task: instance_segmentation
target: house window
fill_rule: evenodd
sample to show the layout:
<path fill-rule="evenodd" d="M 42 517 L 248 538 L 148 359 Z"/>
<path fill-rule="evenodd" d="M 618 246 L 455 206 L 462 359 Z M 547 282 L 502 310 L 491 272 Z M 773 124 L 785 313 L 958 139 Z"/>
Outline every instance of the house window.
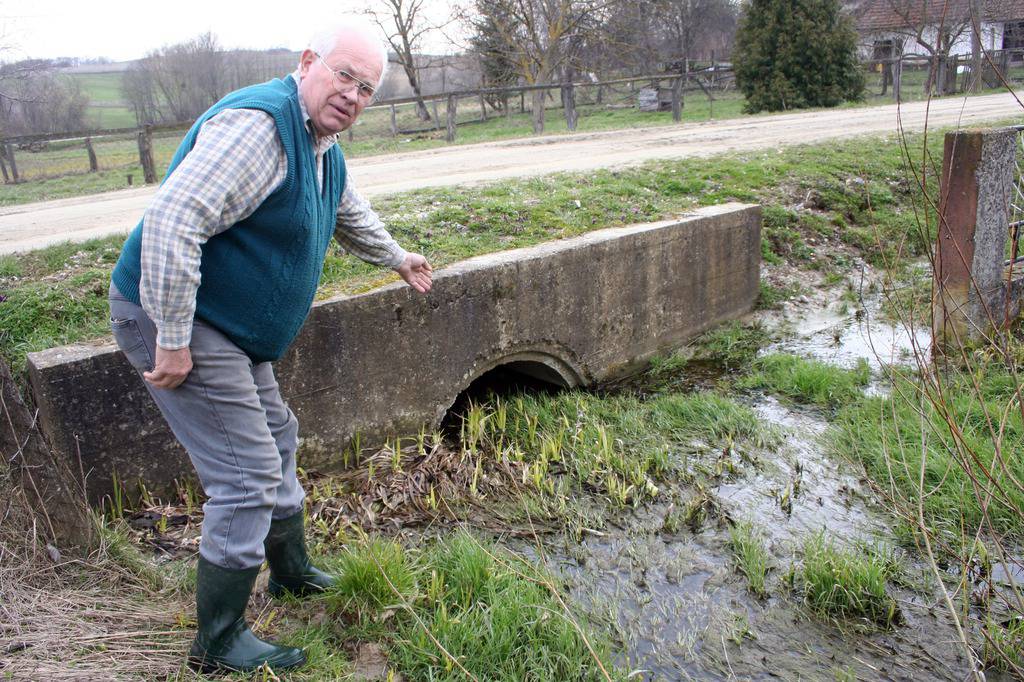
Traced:
<path fill-rule="evenodd" d="M 1012 50 L 1024 50 L 1024 21 L 1004 22 L 1003 31 L 1003 35 L 1002 48 Z M 1021 51 L 1013 55 L 1015 60 L 1021 59 Z"/>
<path fill-rule="evenodd" d="M 872 60 L 876 61 L 883 60 L 888 60 L 900 56 L 902 44 L 898 45 L 896 40 L 892 39 L 885 39 L 883 40 L 875 40 L 873 44 L 872 55 Z"/>

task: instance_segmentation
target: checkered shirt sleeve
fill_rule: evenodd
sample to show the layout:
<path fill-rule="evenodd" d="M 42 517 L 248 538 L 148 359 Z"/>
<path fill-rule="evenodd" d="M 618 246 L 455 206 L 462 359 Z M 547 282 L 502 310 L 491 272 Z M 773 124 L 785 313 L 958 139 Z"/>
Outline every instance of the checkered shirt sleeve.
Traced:
<path fill-rule="evenodd" d="M 143 218 L 140 295 L 142 305 L 157 327 L 157 345 L 167 349 L 179 349 L 189 345 L 200 277 L 201 246 L 212 237 L 252 214 L 285 177 L 287 162 L 272 118 L 260 110 L 228 109 L 214 116 L 203 125 L 193 148 L 159 189 Z"/>
<path fill-rule="evenodd" d="M 334 234 L 336 240 L 350 253 L 367 262 L 377 265 L 396 268 L 405 260 L 406 252 L 391 236 L 377 214 L 366 200 L 359 194 L 349 172 L 345 189 L 338 207 L 336 227 Z"/>

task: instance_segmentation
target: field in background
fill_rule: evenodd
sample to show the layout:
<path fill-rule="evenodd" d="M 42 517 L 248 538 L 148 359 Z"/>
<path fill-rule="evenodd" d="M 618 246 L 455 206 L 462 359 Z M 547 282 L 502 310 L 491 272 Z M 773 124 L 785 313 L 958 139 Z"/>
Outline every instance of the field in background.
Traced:
<path fill-rule="evenodd" d="M 83 92 L 89 96 L 89 105 L 86 115 L 86 125 L 91 129 L 106 129 L 136 126 L 136 120 L 133 109 L 124 101 L 121 91 L 121 73 L 115 72 L 106 73 L 86 73 L 70 74 L 66 77 L 78 83 Z"/>
<path fill-rule="evenodd" d="M 116 137 L 93 138 L 100 171 L 90 174 L 87 153 L 81 141 L 52 142 L 36 149 L 19 149 L 16 153 L 21 184 L 0 186 L 0 206 L 86 195 L 143 184 L 135 134 Z M 396 106 L 394 124 L 399 133 L 393 135 L 390 106 L 367 108 L 350 134 L 342 135 L 341 144 L 347 156 L 354 157 L 427 149 L 453 144 L 445 140 L 446 106 L 443 101 L 427 105 L 436 114 L 431 121 L 420 121 L 414 114 L 413 105 Z M 636 108 L 637 92 L 627 84 L 602 88 L 599 100 L 597 87 L 577 88 L 578 132 L 673 125 L 671 112 L 641 112 Z M 509 114 L 488 105 L 482 108 L 478 96 L 458 100 L 456 145 L 533 136 L 529 97 L 508 99 Z M 72 74 L 89 98 L 88 124 L 100 128 L 135 126 L 134 114 L 121 98 L 119 73 Z M 743 116 L 743 96 L 734 88 L 713 91 L 713 101 L 701 89 L 684 93 L 683 124 Z M 184 131 L 174 130 L 154 134 L 154 156 L 158 177 L 162 176 Z M 924 99 L 927 70 L 907 67 L 903 71 L 903 102 Z M 868 70 L 866 100 L 845 106 L 881 105 L 895 102 L 890 89 L 881 97 L 882 75 L 878 70 Z M 547 99 L 545 134 L 566 133 L 567 128 L 557 91 Z M 1008 76 L 1013 83 L 1024 82 L 1024 64 L 1011 67 Z M 991 94 L 999 89 L 988 89 L 979 94 Z"/>

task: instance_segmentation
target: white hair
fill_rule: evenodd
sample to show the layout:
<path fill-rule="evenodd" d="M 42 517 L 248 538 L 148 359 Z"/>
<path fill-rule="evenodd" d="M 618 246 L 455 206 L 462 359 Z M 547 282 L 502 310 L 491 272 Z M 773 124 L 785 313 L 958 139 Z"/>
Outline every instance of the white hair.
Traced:
<path fill-rule="evenodd" d="M 362 17 L 353 15 L 343 15 L 328 25 L 326 29 L 318 31 L 309 42 L 308 48 L 322 57 L 328 56 L 337 46 L 340 35 L 347 32 L 363 33 L 378 49 L 381 65 L 381 73 L 378 88 L 383 82 L 388 66 L 388 49 L 379 37 L 378 27 Z"/>

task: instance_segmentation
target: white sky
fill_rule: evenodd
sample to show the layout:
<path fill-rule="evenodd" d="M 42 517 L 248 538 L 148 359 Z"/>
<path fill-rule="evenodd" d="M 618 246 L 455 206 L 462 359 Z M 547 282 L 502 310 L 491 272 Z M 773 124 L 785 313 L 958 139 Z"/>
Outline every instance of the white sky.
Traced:
<path fill-rule="evenodd" d="M 116 61 L 140 58 L 151 49 L 190 38 L 207 31 L 213 32 L 225 48 L 263 48 L 279 47 L 300 50 L 319 26 L 330 25 L 332 15 L 357 12 L 367 4 L 362 0 L 294 0 L 290 2 L 261 2 L 248 0 L 0 0 L 0 32 L 5 52 L 0 57 L 3 62 L 22 58 L 83 57 L 108 57 Z M 424 46 L 426 52 L 448 52 L 442 37 Z"/>

